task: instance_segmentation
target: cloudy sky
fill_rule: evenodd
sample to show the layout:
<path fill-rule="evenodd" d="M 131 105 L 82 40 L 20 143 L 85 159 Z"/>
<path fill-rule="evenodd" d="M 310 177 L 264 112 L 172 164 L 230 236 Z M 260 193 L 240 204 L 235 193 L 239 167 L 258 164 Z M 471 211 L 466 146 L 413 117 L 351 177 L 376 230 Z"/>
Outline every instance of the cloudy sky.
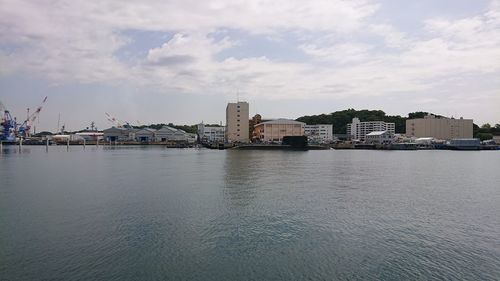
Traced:
<path fill-rule="evenodd" d="M 224 119 L 226 103 L 237 99 L 250 101 L 250 114 L 260 113 L 265 117 L 296 118 L 303 115 L 327 113 L 348 108 L 365 109 L 381 109 L 390 114 L 405 115 L 409 112 L 422 110 L 450 116 L 472 118 L 478 123 L 500 123 L 500 0 L 428 0 L 412 1 L 390 0 L 296 0 L 253 1 L 249 0 L 176 0 L 109 1 L 0 0 L 0 101 L 19 118 L 26 116 L 26 107 L 35 108 L 47 94 L 48 100 L 37 124 L 38 129 L 56 130 L 58 114 L 69 129 L 80 129 L 95 121 L 99 128 L 109 127 L 105 112 L 134 124 L 163 123 L 194 124 L 200 122 L 218 123 Z"/>

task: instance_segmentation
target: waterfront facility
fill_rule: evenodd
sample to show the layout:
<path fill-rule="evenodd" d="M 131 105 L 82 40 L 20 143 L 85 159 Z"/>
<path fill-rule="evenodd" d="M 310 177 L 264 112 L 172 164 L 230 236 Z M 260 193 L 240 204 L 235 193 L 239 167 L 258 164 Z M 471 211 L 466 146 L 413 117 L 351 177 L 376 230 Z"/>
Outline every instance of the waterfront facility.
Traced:
<path fill-rule="evenodd" d="M 224 142 L 225 138 L 225 127 L 221 126 L 206 126 L 203 122 L 199 124 L 198 123 L 197 128 L 198 136 L 200 141 L 205 142 L 211 143 L 216 142 Z"/>
<path fill-rule="evenodd" d="M 394 134 L 388 131 L 376 131 L 366 134 L 365 139 L 366 144 L 367 143 L 374 144 L 389 144 L 393 142 L 394 140 Z"/>
<path fill-rule="evenodd" d="M 254 125 L 254 135 L 257 140 L 261 142 L 281 142 L 284 136 L 304 136 L 304 128 L 306 123 L 288 119 L 277 119 L 273 120 L 264 122 Z"/>
<path fill-rule="evenodd" d="M 308 138 L 310 142 L 321 143 L 328 143 L 333 141 L 333 125 L 329 124 L 317 124 L 315 125 L 305 125 L 304 128 L 304 133 Z"/>
<path fill-rule="evenodd" d="M 406 135 L 419 138 L 422 137 L 432 137 L 438 139 L 446 140 L 458 138 L 473 138 L 473 119 L 464 119 L 462 118 L 458 119 L 441 117 L 437 117 L 433 115 L 428 115 L 423 118 L 413 119 L 406 120 Z"/>
<path fill-rule="evenodd" d="M 181 142 L 194 143 L 196 140 L 196 135 L 187 133 L 185 131 L 168 126 L 164 126 L 158 130 L 151 128 L 145 128 L 139 129 L 127 127 L 119 127 L 121 128 L 114 127 L 104 130 L 103 133 L 104 140 L 108 142 L 132 142 L 151 143 L 174 142 Z"/>
<path fill-rule="evenodd" d="M 235 103 L 228 103 L 226 109 L 226 125 L 225 138 L 227 142 L 237 142 L 248 143 L 250 139 L 249 138 L 249 106 L 248 102 L 239 102 Z"/>
<path fill-rule="evenodd" d="M 388 133 L 395 134 L 395 123 L 388 123 L 381 121 L 373 121 L 361 122 L 359 118 L 353 118 L 351 123 L 347 124 L 347 134 L 351 139 L 364 141 L 366 135 L 372 132 L 379 131 L 387 131 Z"/>

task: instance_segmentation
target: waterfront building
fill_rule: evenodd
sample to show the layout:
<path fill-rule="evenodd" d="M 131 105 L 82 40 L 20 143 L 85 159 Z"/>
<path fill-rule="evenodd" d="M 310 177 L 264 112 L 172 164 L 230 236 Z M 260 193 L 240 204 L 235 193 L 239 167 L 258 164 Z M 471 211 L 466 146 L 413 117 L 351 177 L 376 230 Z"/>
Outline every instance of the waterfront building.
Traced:
<path fill-rule="evenodd" d="M 393 142 L 394 138 L 394 134 L 388 131 L 375 131 L 367 134 L 366 134 L 365 138 L 365 142 L 367 143 L 374 144 L 390 144 Z"/>
<path fill-rule="evenodd" d="M 136 129 L 129 128 L 119 127 L 121 128 L 115 127 L 110 127 L 112 128 L 105 129 L 103 132 L 103 136 L 105 141 L 111 142 L 120 141 L 129 141 L 134 139 L 134 133 L 138 130 Z"/>
<path fill-rule="evenodd" d="M 158 142 L 187 142 L 190 137 L 185 131 L 171 127 L 167 126 L 163 126 L 163 127 L 155 132 L 155 141 Z"/>
<path fill-rule="evenodd" d="M 210 142 L 208 143 L 217 142 L 224 142 L 225 138 L 225 128 L 221 126 L 206 126 L 203 122 L 199 124 L 198 125 L 198 136 L 200 141 L 203 142 Z"/>
<path fill-rule="evenodd" d="M 437 139 L 446 140 L 457 138 L 473 138 L 473 120 L 460 118 L 460 119 L 437 117 L 433 115 L 428 115 L 423 118 L 413 119 L 406 120 L 406 135 L 413 137 L 432 137 Z"/>
<path fill-rule="evenodd" d="M 152 142 L 155 140 L 156 130 L 149 128 L 144 128 L 135 132 L 135 140 L 139 142 L 147 143 Z"/>
<path fill-rule="evenodd" d="M 493 136 L 493 139 L 492 139 L 496 144 L 500 145 L 500 136 Z"/>
<path fill-rule="evenodd" d="M 249 142 L 249 106 L 248 102 L 238 102 L 236 103 L 228 103 L 226 110 L 226 127 L 225 136 L 227 142 L 240 142 L 245 143 Z"/>
<path fill-rule="evenodd" d="M 281 142 L 284 136 L 303 136 L 305 123 L 293 120 L 285 119 L 278 119 L 259 123 L 254 126 L 254 134 L 255 138 L 261 142 Z"/>
<path fill-rule="evenodd" d="M 379 131 L 387 131 L 390 133 L 395 134 L 395 123 L 388 123 L 381 121 L 373 121 L 361 122 L 359 118 L 353 118 L 351 123 L 347 124 L 347 135 L 349 135 L 351 139 L 356 140 L 360 140 L 364 141 L 366 135 L 372 132 Z"/>
<path fill-rule="evenodd" d="M 304 134 L 309 138 L 307 139 L 311 142 L 320 143 L 329 143 L 333 141 L 333 125 L 329 124 L 318 124 L 316 125 L 305 125 L 304 128 Z"/>

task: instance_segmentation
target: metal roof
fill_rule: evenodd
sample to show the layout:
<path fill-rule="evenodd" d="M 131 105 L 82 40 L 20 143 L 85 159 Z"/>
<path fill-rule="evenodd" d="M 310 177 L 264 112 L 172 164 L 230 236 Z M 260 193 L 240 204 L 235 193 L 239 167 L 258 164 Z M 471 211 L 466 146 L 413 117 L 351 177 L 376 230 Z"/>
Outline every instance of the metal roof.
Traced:
<path fill-rule="evenodd" d="M 263 124 L 299 124 L 304 125 L 307 123 L 297 121 L 290 119 L 286 119 L 280 118 L 282 119 L 277 119 L 269 121 L 263 122 L 262 122 L 256 125 Z"/>
<path fill-rule="evenodd" d="M 383 133 L 387 133 L 387 131 L 374 131 L 365 135 L 368 136 L 379 136 L 385 134 Z"/>

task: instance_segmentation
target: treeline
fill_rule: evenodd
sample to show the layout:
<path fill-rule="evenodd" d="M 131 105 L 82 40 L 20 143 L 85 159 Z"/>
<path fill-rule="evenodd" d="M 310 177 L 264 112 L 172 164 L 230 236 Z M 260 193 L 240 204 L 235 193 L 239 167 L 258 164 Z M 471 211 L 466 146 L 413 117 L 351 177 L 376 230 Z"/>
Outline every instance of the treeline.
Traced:
<path fill-rule="evenodd" d="M 496 124 L 493 126 L 487 123 L 483 124 L 480 128 L 478 125 L 474 124 L 474 128 L 473 129 L 474 133 L 474 137 L 478 138 L 482 140 L 488 140 L 493 138 L 493 136 L 500 136 L 500 124 Z"/>
<path fill-rule="evenodd" d="M 408 119 L 423 118 L 430 113 L 423 111 L 409 113 L 407 118 L 397 115 L 394 116 L 388 115 L 382 110 L 362 110 L 348 109 L 346 110 L 338 111 L 328 114 L 305 116 L 300 117 L 295 120 L 303 122 L 307 124 L 332 124 L 334 128 L 334 133 L 346 133 L 346 128 L 348 123 L 351 123 L 353 118 L 356 117 L 362 121 L 382 121 L 395 123 L 395 129 L 396 133 L 406 133 L 406 120 Z M 480 127 L 474 123 L 473 128 L 473 136 L 482 140 L 490 139 L 495 135 L 500 135 L 500 124 L 496 124 L 493 126 L 489 124 L 485 124 Z M 433 114 L 437 117 L 444 117 L 444 116 Z"/>
<path fill-rule="evenodd" d="M 406 129 L 406 121 L 408 118 L 397 115 L 394 116 L 388 115 L 382 110 L 362 110 L 348 109 L 346 110 L 338 111 L 328 114 L 305 116 L 300 117 L 295 120 L 303 122 L 307 124 L 332 124 L 334 128 L 334 132 L 342 134 L 346 133 L 347 124 L 352 122 L 352 118 L 358 117 L 362 122 L 367 121 L 381 121 L 395 123 L 395 129 L 396 133 L 405 133 Z M 421 118 L 428 114 L 427 112 L 415 112 L 409 114 L 409 118 Z"/>
<path fill-rule="evenodd" d="M 197 132 L 197 125 L 176 125 L 172 123 L 164 124 L 166 123 L 161 123 L 157 124 L 154 124 L 137 126 L 133 126 L 133 127 L 138 129 L 147 128 L 151 128 L 157 130 L 161 129 L 162 127 L 167 126 L 185 131 L 185 132 L 190 133 L 196 134 Z"/>

